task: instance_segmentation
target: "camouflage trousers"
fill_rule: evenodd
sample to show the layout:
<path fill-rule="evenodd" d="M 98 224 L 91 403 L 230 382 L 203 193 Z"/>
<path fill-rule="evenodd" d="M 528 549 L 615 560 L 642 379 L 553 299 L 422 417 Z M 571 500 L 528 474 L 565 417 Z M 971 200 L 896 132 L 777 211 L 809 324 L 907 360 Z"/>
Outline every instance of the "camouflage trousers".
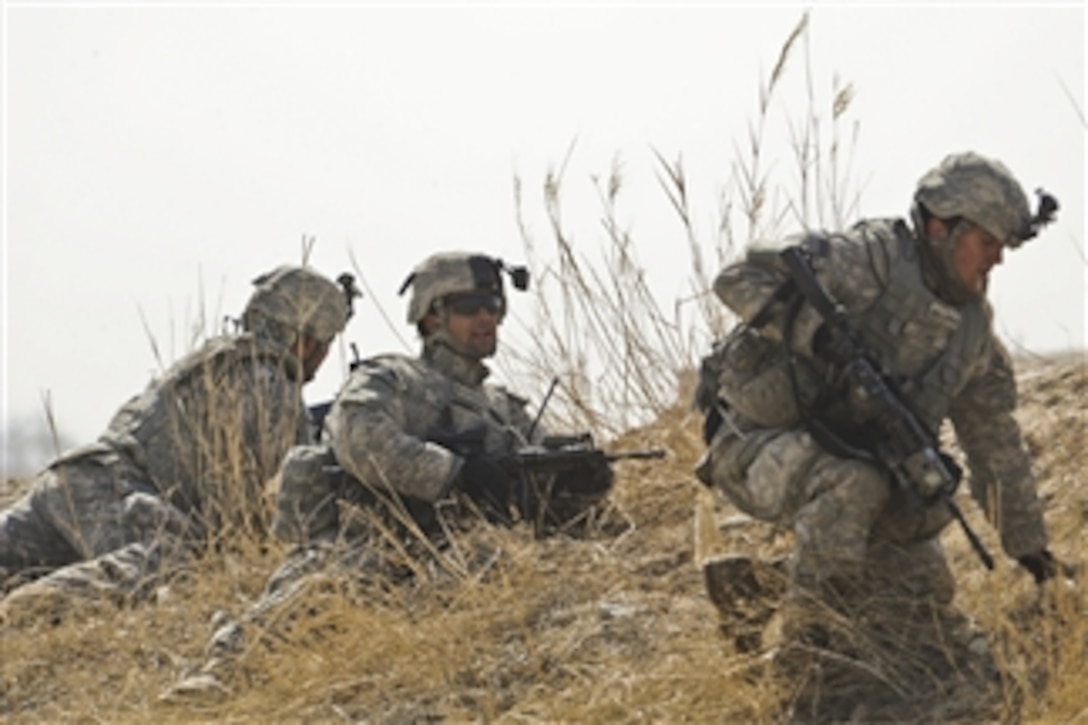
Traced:
<path fill-rule="evenodd" d="M 759 430 L 742 435 L 719 431 L 696 471 L 701 480 L 720 489 L 740 509 L 755 518 L 792 529 L 794 547 L 781 567 L 739 556 L 713 563 L 705 569 L 708 591 L 722 618 L 721 631 L 733 639 L 738 652 L 769 648 L 772 666 L 789 692 L 785 720 L 824 722 L 863 719 L 933 721 L 956 715 L 940 708 L 958 702 L 971 714 L 985 713 L 996 701 L 997 670 L 983 636 L 951 604 L 956 586 L 937 536 L 951 517 L 941 508 L 913 507 L 881 470 L 864 461 L 844 459 L 827 454 L 804 430 Z"/>
<path fill-rule="evenodd" d="M 153 490 L 130 474 L 96 462 L 83 462 L 50 468 L 38 475 L 28 493 L 0 515 L 0 566 L 4 592 L 36 579 L 34 589 L 53 589 L 79 595 L 138 595 L 156 584 L 174 561 L 185 558 L 198 530 L 192 521 Z"/>
<path fill-rule="evenodd" d="M 331 575 L 345 581 L 395 583 L 411 578 L 419 567 L 440 557 L 446 539 L 429 514 L 432 507 L 387 493 L 380 495 L 353 478 L 337 465 L 327 446 L 295 446 L 287 455 L 282 466 L 272 528 L 275 536 L 293 547 L 284 564 L 271 576 L 259 601 L 240 620 L 225 627 L 215 637 L 209 651 L 223 653 L 235 648 L 243 623 L 260 624 L 294 600 L 313 580 Z"/>
<path fill-rule="evenodd" d="M 164 695 L 167 699 L 226 692 L 226 682 L 234 677 L 240 655 L 259 641 L 279 640 L 303 619 L 321 615 L 321 600 L 331 595 L 338 600 L 372 601 L 382 593 L 427 586 L 440 586 L 485 573 L 497 559 L 499 550 L 489 539 L 490 526 L 454 527 L 422 537 L 376 524 L 378 518 L 364 516 L 348 523 L 334 536 L 318 537 L 296 546 L 269 579 L 259 599 L 240 616 L 219 625 L 210 639 L 203 660 L 194 672 L 186 673 Z"/>
<path fill-rule="evenodd" d="M 758 655 L 750 659 L 752 676 L 773 675 L 779 698 L 775 722 L 894 722 L 997 721 L 1004 698 L 998 665 L 990 650 L 985 634 L 963 613 L 931 599 L 905 598 L 886 590 L 826 586 L 817 596 L 797 589 L 783 599 L 788 584 L 781 563 L 736 555 L 708 562 L 704 567 L 708 594 L 719 612 L 719 631 L 738 654 Z"/>
<path fill-rule="evenodd" d="M 217 628 L 207 646 L 202 672 L 225 676 L 237 657 L 251 641 L 254 631 L 270 632 L 273 628 L 273 620 L 281 617 L 301 601 L 309 588 L 335 575 L 360 580 L 381 575 L 383 567 L 381 559 L 364 547 L 345 547 L 342 542 L 316 540 L 296 547 L 290 552 L 285 562 L 271 575 L 259 599 L 237 619 L 228 621 Z"/>
<path fill-rule="evenodd" d="M 932 597 L 947 604 L 954 596 L 954 583 L 937 536 L 950 520 L 948 512 L 939 507 L 917 507 L 893 485 L 887 474 L 866 461 L 839 458 L 826 452 L 804 430 L 759 430 L 738 434 L 721 427 L 696 470 L 701 480 L 720 489 L 740 510 L 760 520 L 791 528 L 794 535 L 794 547 L 787 564 L 791 591 L 817 592 L 831 584 L 846 582 L 861 583 L 915 597 Z"/>

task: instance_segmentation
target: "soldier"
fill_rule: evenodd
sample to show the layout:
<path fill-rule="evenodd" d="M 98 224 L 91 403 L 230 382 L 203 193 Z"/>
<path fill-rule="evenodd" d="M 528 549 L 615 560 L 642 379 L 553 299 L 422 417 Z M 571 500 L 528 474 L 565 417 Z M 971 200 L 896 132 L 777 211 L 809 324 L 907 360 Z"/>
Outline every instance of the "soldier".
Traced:
<path fill-rule="evenodd" d="M 3 600 L 6 614 L 13 615 L 18 602 L 66 601 L 70 595 L 138 595 L 151 589 L 189 556 L 238 534 L 261 536 L 267 529 L 263 490 L 292 446 L 311 440 L 301 389 L 318 371 L 334 337 L 344 329 L 350 312 L 345 289 L 306 267 L 283 266 L 253 280 L 256 287 L 243 312 L 240 333 L 216 337 L 178 362 L 120 409 L 98 441 L 64 454 L 38 475 L 28 493 L 0 516 L 0 561 L 7 587 L 40 576 L 35 582 L 21 584 Z"/>
<path fill-rule="evenodd" d="M 478 253 L 436 253 L 420 263 L 404 282 L 401 293 L 412 287 L 407 319 L 418 330 L 423 350 L 418 357 L 390 354 L 360 361 L 338 394 L 325 420 L 327 445 L 296 446 L 284 462 L 273 527 L 279 537 L 295 546 L 285 562 L 271 577 L 259 602 L 238 621 L 229 623 L 215 632 L 201 671 L 183 679 L 164 694 L 167 699 L 220 694 L 236 654 L 243 649 L 246 631 L 266 623 L 298 594 L 316 571 L 338 571 L 362 581 L 402 581 L 419 573 L 442 574 L 465 569 L 488 558 L 489 552 L 470 552 L 467 561 L 448 555 L 454 532 L 471 534 L 481 520 L 512 526 L 519 518 L 516 480 L 497 461 L 545 438 L 545 431 L 525 412 L 526 399 L 487 381 L 490 372 L 483 361 L 495 354 L 507 303 L 502 274 L 507 272 L 518 289 L 528 288 L 528 270 L 508 267 L 500 260 Z M 599 464 L 565 474 L 588 482 L 577 487 L 594 493 L 578 498 L 578 508 L 564 512 L 571 519 L 583 516 L 606 495 L 613 473 L 602 458 Z"/>
<path fill-rule="evenodd" d="M 508 481 L 493 461 L 544 435 L 539 425 L 534 432 L 523 398 L 485 380 L 490 374 L 483 360 L 495 354 L 507 303 L 501 273 L 506 267 L 501 261 L 480 254 L 438 253 L 424 260 L 403 283 L 401 293 L 412 287 L 407 321 L 415 325 L 424 345 L 421 356 L 383 355 L 359 362 L 337 397 L 324 423 L 329 446 L 300 447 L 292 451 L 285 465 L 274 525 L 277 535 L 293 544 L 331 537 L 340 531 L 336 501 L 345 498 L 366 504 L 393 495 L 392 503 L 412 507 L 411 516 L 426 528 L 432 522 L 433 506 L 457 489 L 463 491 L 492 516 L 505 516 L 509 502 Z M 519 268 L 510 271 L 522 290 L 528 283 L 526 271 Z M 342 470 L 343 476 L 320 476 L 319 471 Z"/>
<path fill-rule="evenodd" d="M 920 499 L 894 482 L 888 470 L 873 459 L 867 405 L 850 386 L 836 331 L 788 280 L 781 250 L 756 246 L 740 261 L 725 268 L 715 281 L 715 292 L 740 320 L 707 360 L 698 401 L 706 414 L 708 448 L 696 471 L 701 481 L 720 490 L 739 508 L 755 518 L 793 529 L 793 548 L 786 564 L 789 605 L 784 610 L 787 635 L 824 643 L 828 634 L 804 619 L 802 602 L 830 605 L 839 613 L 874 595 L 901 614 L 910 602 L 928 601 L 939 607 L 951 603 L 955 585 L 937 536 L 954 515 L 941 498 Z M 1016 394 L 1011 358 L 993 333 L 986 293 L 989 273 L 1009 249 L 1034 236 L 1057 208 L 1052 196 L 1041 195 L 1039 213 L 1033 216 L 1021 186 L 1002 163 L 973 153 L 951 154 L 919 180 L 909 223 L 901 219 L 864 220 L 844 233 L 802 235 L 788 239 L 783 247 L 799 246 L 821 288 L 840 305 L 876 366 L 933 435 L 949 419 L 970 471 L 970 492 L 999 532 L 1003 550 L 1042 583 L 1056 574 L 1029 457 L 1015 418 Z M 707 572 L 716 604 L 724 597 Z M 818 616 L 825 624 L 834 617 L 825 610 Z"/>

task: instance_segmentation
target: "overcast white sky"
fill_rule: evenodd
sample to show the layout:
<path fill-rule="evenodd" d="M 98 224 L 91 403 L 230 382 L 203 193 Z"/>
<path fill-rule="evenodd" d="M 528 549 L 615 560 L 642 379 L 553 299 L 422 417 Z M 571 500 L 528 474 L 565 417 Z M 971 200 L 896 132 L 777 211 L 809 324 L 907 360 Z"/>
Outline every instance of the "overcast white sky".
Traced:
<path fill-rule="evenodd" d="M 530 232 L 547 238 L 538 186 L 577 138 L 564 181 L 575 241 L 592 250 L 602 239 L 591 181 L 619 157 L 629 184 L 620 212 L 663 298 L 687 296 L 689 268 L 685 237 L 656 182 L 652 148 L 684 160 L 700 211 L 696 231 L 713 241 L 713 200 L 728 192 L 729 170 L 757 108 L 757 90 L 805 7 L 720 5 L 421 6 L 158 5 L 7 2 L 4 12 L 3 424 L 23 430 L 40 420 L 47 391 L 61 429 L 74 443 L 92 440 L 127 397 L 139 391 L 158 367 L 141 315 L 167 362 L 189 348 L 187 331 L 199 316 L 201 290 L 208 319 L 238 314 L 258 272 L 299 259 L 303 234 L 317 237 L 313 264 L 333 277 L 355 257 L 375 294 L 362 302 L 346 333 L 367 354 L 404 348 L 376 310 L 382 304 L 406 339 L 413 342 L 396 289 L 415 262 L 438 249 L 475 248 L 518 261 L 523 255 L 511 189 L 515 173 L 525 181 Z M 818 5 L 811 11 L 808 46 L 792 58 L 767 124 L 767 165 L 793 184 L 788 124 L 806 113 L 805 56 L 822 109 L 836 76 L 856 89 L 848 120 L 861 124 L 853 162 L 864 216 L 904 215 L 917 178 L 949 152 L 972 149 L 1004 160 L 1028 190 L 1043 185 L 1062 200 L 1059 221 L 994 272 L 992 293 L 1001 335 L 1034 352 L 1085 346 L 1085 11 L 1082 3 L 1026 7 L 966 6 L 863 7 Z M 345 371 L 332 359 L 306 393 L 312 401 L 333 394 Z"/>

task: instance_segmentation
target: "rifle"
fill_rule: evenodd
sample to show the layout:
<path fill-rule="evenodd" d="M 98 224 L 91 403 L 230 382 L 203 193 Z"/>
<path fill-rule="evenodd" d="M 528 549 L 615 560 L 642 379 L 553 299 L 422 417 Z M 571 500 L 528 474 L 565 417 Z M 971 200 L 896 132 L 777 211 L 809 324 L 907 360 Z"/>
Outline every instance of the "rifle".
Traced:
<path fill-rule="evenodd" d="M 518 508 L 522 517 L 533 522 L 534 530 L 538 536 L 550 528 L 565 527 L 580 519 L 611 489 L 613 478 L 611 463 L 625 459 L 657 459 L 666 456 L 663 449 L 629 451 L 609 454 L 596 447 L 589 432 L 573 435 L 546 435 L 541 442 L 524 446 L 503 460 L 502 464 L 516 483 Z M 554 377 L 533 420 L 526 437 L 531 438 L 559 382 L 559 377 Z"/>
<path fill-rule="evenodd" d="M 610 491 L 613 481 L 612 463 L 621 460 L 665 458 L 664 449 L 633 450 L 609 453 L 595 446 L 590 433 L 546 436 L 539 444 L 525 446 L 502 459 L 501 463 L 516 483 L 519 512 L 524 519 L 531 521 L 538 536 L 551 529 L 565 528 L 576 522 Z"/>
<path fill-rule="evenodd" d="M 666 455 L 663 449 L 636 450 L 607 453 L 594 445 L 591 433 L 576 434 L 546 436 L 540 443 L 523 446 L 513 452 L 495 457 L 495 462 L 506 474 L 510 482 L 513 503 L 519 519 L 531 521 L 537 533 L 569 523 L 611 490 L 613 476 L 610 466 L 614 461 L 636 459 L 660 459 Z M 463 457 L 484 454 L 484 427 L 480 426 L 458 433 L 431 431 L 426 438 Z"/>
<path fill-rule="evenodd" d="M 897 483 L 915 502 L 927 505 L 941 501 L 958 523 L 987 570 L 995 568 L 993 559 L 952 498 L 963 473 L 949 456 L 941 452 L 936 437 L 922 422 L 870 359 L 859 336 L 847 319 L 844 308 L 825 291 L 817 280 L 806 253 L 800 247 L 790 247 L 779 253 L 789 272 L 789 280 L 823 319 L 830 333 L 831 359 L 842 364 L 853 394 L 873 411 L 871 419 L 862 422 L 873 432 L 872 444 L 863 451 L 844 444 L 830 447 L 849 448 L 852 455 L 875 462 L 890 472 Z M 817 442 L 836 441 L 838 437 L 813 416 L 805 416 L 808 428 Z"/>
<path fill-rule="evenodd" d="M 665 451 L 661 449 L 634 450 L 608 453 L 594 446 L 590 432 L 576 435 L 555 435 L 545 437 L 540 444 L 525 446 L 503 460 L 505 465 L 512 470 L 533 473 L 557 473 L 587 466 L 609 464 L 620 460 L 643 459 L 660 459 L 665 457 Z"/>

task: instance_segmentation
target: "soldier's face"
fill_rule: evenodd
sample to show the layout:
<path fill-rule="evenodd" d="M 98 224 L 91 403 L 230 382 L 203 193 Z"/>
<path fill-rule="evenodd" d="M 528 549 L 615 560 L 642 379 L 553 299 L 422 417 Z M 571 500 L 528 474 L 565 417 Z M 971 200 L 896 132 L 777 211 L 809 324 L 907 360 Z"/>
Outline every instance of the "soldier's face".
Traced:
<path fill-rule="evenodd" d="M 330 346 L 329 342 L 319 341 L 303 333 L 298 340 L 296 352 L 298 358 L 302 365 L 305 383 L 312 381 L 327 356 Z"/>
<path fill-rule="evenodd" d="M 972 225 L 962 232 L 955 241 L 952 260 L 954 270 L 962 283 L 977 294 L 982 295 L 987 287 L 989 273 L 992 268 L 1003 261 L 1003 244 L 991 234 L 977 226 Z"/>
<path fill-rule="evenodd" d="M 503 309 L 502 297 L 491 294 L 453 295 L 444 301 L 443 307 L 446 312 L 447 333 L 461 351 L 478 359 L 489 357 L 495 353 L 497 345 L 497 330 Z"/>

